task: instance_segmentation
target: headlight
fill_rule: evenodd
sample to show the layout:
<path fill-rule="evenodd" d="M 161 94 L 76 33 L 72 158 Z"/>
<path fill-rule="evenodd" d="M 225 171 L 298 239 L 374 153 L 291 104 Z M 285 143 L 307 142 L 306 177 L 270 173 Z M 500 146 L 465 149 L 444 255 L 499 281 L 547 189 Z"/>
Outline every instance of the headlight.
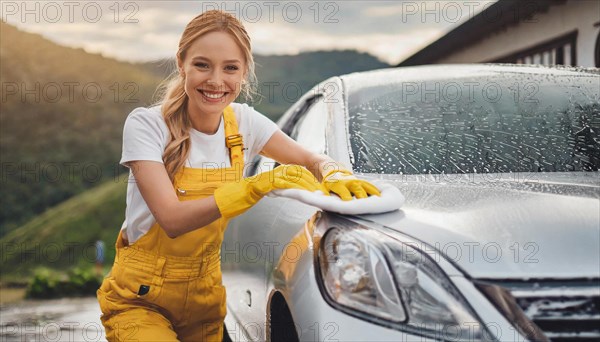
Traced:
<path fill-rule="evenodd" d="M 469 306 L 445 274 L 429 256 L 417 249 L 376 231 L 365 229 L 343 228 L 331 228 L 321 240 L 319 251 L 319 262 L 323 285 L 331 300 L 349 313 L 361 313 L 363 317 L 386 321 L 407 331 L 440 339 L 463 340 L 467 339 L 480 340 L 488 336 Z"/>

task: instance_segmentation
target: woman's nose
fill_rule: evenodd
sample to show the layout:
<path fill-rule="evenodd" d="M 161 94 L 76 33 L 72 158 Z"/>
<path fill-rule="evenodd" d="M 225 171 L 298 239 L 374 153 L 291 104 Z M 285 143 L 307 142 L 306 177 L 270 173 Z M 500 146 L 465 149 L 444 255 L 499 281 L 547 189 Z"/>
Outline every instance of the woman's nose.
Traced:
<path fill-rule="evenodd" d="M 216 89 L 223 87 L 223 76 L 220 71 L 215 70 L 213 71 L 212 71 L 207 81 L 207 85 L 208 83 L 211 87 L 218 88 Z"/>

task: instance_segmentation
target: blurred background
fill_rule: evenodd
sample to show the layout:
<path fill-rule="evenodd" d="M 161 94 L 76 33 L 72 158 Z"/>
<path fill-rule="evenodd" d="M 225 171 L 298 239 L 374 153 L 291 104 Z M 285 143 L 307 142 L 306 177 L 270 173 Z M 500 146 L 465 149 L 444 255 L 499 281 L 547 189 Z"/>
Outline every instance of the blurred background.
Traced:
<path fill-rule="evenodd" d="M 42 325 L 62 317 L 56 331 L 63 331 L 66 314 L 80 313 L 79 322 L 90 321 L 99 330 L 98 310 L 93 297 L 102 277 L 110 270 L 114 255 L 114 242 L 124 219 L 127 170 L 120 165 L 123 122 L 133 108 L 153 105 L 157 86 L 172 70 L 174 56 L 182 30 L 192 18 L 205 10 L 221 9 L 234 15 L 244 23 L 251 37 L 257 66 L 259 96 L 249 103 L 275 121 L 297 100 L 315 85 L 329 77 L 359 71 L 434 63 L 478 63 L 489 62 L 600 67 L 600 2 L 592 0 L 500 1 L 271 1 L 267 2 L 201 1 L 5 1 L 1 2 L 0 46 L 2 97 L 0 104 L 0 141 L 2 184 L 0 200 L 0 327 L 0 339 L 18 339 L 23 333 L 23 323 L 31 324 L 35 336 L 43 333 Z M 74 297 L 85 299 L 60 299 L 60 306 L 39 299 Z"/>

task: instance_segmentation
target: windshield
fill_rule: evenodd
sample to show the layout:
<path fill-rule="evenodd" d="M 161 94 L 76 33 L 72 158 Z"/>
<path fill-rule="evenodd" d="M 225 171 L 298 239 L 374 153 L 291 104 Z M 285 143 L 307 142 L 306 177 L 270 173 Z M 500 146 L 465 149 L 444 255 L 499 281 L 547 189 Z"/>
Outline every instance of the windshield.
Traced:
<path fill-rule="evenodd" d="M 425 77 L 419 81 L 404 81 L 393 72 L 375 74 L 381 80 L 348 86 L 348 101 L 350 138 L 354 167 L 359 172 L 388 174 L 538 172 L 589 171 L 600 168 L 600 76 L 589 73 L 562 70 L 556 75 L 546 69 L 544 73 L 520 72 L 491 72 L 487 74 L 443 79 L 443 70 L 434 77 Z M 386 81 L 385 77 L 399 80 Z"/>

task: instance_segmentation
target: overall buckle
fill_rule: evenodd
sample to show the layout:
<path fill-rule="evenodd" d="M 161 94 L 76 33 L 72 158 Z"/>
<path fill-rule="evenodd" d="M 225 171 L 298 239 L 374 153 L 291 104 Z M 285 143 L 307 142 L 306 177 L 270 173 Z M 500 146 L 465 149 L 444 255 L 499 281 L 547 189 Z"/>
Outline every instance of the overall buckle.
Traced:
<path fill-rule="evenodd" d="M 226 145 L 228 149 L 231 149 L 232 147 L 239 146 L 243 146 L 243 142 L 242 135 L 240 134 L 234 134 L 236 135 L 231 135 L 226 137 Z"/>

